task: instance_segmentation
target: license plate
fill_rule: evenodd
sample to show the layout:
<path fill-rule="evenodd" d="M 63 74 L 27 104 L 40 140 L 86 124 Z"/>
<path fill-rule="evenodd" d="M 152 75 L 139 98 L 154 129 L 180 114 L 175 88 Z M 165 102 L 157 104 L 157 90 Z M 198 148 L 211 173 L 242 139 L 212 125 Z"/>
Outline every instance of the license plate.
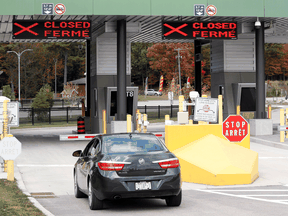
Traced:
<path fill-rule="evenodd" d="M 136 182 L 135 185 L 135 190 L 151 190 L 151 182 Z"/>

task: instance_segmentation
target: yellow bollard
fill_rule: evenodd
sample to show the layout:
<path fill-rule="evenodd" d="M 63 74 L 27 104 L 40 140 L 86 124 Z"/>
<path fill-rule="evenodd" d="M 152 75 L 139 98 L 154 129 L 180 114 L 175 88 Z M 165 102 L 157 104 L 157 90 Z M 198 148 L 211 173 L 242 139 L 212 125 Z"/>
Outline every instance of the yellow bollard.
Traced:
<path fill-rule="evenodd" d="M 7 163 L 7 180 L 12 181 L 14 181 L 14 161 L 12 160 L 8 160 Z"/>
<path fill-rule="evenodd" d="M 7 160 L 4 160 L 4 172 L 7 172 Z"/>
<path fill-rule="evenodd" d="M 141 132 L 141 123 L 140 125 L 141 119 L 141 114 L 139 109 L 137 109 L 136 112 L 136 130 L 139 132 Z"/>
<path fill-rule="evenodd" d="M 165 115 L 165 121 L 168 120 L 170 120 L 170 115 Z"/>
<path fill-rule="evenodd" d="M 286 108 L 286 119 L 285 117 L 286 121 L 286 125 L 288 125 L 288 118 L 287 120 L 288 112 L 288 108 Z M 288 138 L 288 131 L 286 131 L 286 138 Z"/>
<path fill-rule="evenodd" d="M 143 132 L 146 133 L 147 133 L 147 126 L 145 124 L 147 121 L 147 114 L 143 114 L 143 123 L 144 121 Z"/>
<path fill-rule="evenodd" d="M 179 112 L 183 112 L 183 107 L 184 95 L 180 95 L 179 98 Z"/>
<path fill-rule="evenodd" d="M 268 119 L 271 119 L 272 118 L 271 113 L 272 115 L 272 108 L 270 103 L 268 106 Z"/>
<path fill-rule="evenodd" d="M 193 125 L 193 120 L 189 120 L 189 125 Z"/>
<path fill-rule="evenodd" d="M 284 126 L 284 109 L 280 109 L 280 126 Z M 285 131 L 280 131 L 280 142 L 284 142 L 285 135 Z"/>
<path fill-rule="evenodd" d="M 237 105 L 236 115 L 240 115 L 240 105 Z"/>
<path fill-rule="evenodd" d="M 222 105 L 223 107 L 222 100 L 222 95 L 218 95 L 218 106 L 219 104 L 218 111 L 218 117 L 219 115 L 218 123 L 221 124 L 223 123 L 223 112 Z"/>
<path fill-rule="evenodd" d="M 103 123 L 102 124 L 103 134 L 106 134 L 107 132 L 106 116 L 106 110 L 102 110 L 102 119 Z"/>
<path fill-rule="evenodd" d="M 203 98 L 207 98 L 207 95 L 202 95 Z"/>
<path fill-rule="evenodd" d="M 4 100 L 3 105 L 3 121 L 4 119 L 3 124 L 3 133 L 1 134 L 1 138 L 2 140 L 5 136 L 6 138 L 8 134 L 7 130 L 8 132 L 8 116 L 7 107 L 7 103 L 9 102 L 8 100 Z"/>
<path fill-rule="evenodd" d="M 128 134 L 130 132 L 132 132 L 131 117 L 131 115 L 129 114 L 127 114 L 127 130 Z"/>
<path fill-rule="evenodd" d="M 137 114 L 138 118 L 137 121 L 138 125 L 137 128 L 138 132 L 141 132 L 141 125 L 143 124 L 138 123 L 142 121 L 141 119 L 141 115 L 140 110 L 138 110 L 139 112 Z"/>

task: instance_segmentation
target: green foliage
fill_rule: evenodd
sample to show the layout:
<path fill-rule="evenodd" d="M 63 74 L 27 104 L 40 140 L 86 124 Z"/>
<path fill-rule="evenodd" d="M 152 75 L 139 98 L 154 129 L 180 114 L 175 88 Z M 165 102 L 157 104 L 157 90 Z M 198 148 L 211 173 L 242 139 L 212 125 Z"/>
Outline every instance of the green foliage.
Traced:
<path fill-rule="evenodd" d="M 37 94 L 36 96 L 33 100 L 31 107 L 35 109 L 35 113 L 38 120 L 43 120 L 48 117 L 48 108 L 52 107 L 54 102 L 53 101 L 53 93 L 49 84 L 45 84 L 40 90 Z M 31 113 L 30 117 L 32 115 Z"/>
<path fill-rule="evenodd" d="M 12 91 L 10 87 L 10 85 L 5 85 L 4 87 L 3 85 L 3 90 L 2 95 L 7 97 L 11 99 L 11 100 L 15 100 L 15 93 L 13 92 Z"/>

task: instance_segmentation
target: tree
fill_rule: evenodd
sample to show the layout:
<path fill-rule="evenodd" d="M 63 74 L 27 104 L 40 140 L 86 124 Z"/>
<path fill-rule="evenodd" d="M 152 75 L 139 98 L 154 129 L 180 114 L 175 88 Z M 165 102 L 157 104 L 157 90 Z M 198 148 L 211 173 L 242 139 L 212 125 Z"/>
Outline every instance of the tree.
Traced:
<path fill-rule="evenodd" d="M 164 80 L 168 81 L 173 79 L 171 78 L 179 79 L 178 63 L 176 57 L 177 53 L 174 49 L 181 48 L 180 55 L 182 56 L 180 64 L 181 70 L 181 83 L 184 83 L 188 77 L 192 78 L 191 83 L 193 83 L 195 78 L 194 59 L 194 43 L 158 43 L 148 48 L 147 58 L 148 57 L 152 60 L 149 63 L 151 68 L 160 72 L 159 77 L 164 74 Z M 201 63 L 203 68 L 206 64 L 206 59 Z M 202 69 L 202 74 L 203 76 L 206 72 Z"/>
<path fill-rule="evenodd" d="M 139 86 L 143 85 L 143 89 L 144 89 L 145 81 L 146 77 L 149 77 L 148 81 L 150 85 L 154 84 L 153 80 L 152 82 L 152 77 L 150 78 L 151 75 L 153 75 L 154 71 L 150 68 L 149 63 L 149 59 L 147 56 L 147 48 L 152 46 L 154 44 L 150 43 L 132 43 L 131 46 L 131 81 L 135 84 L 133 85 Z"/>
<path fill-rule="evenodd" d="M 284 65 L 284 59 L 285 55 L 284 48 L 282 44 L 278 44 L 266 43 L 265 46 L 265 54 L 264 52 L 265 60 L 265 72 L 267 79 L 268 77 L 271 79 L 276 76 L 279 77 L 280 74 L 283 74 L 282 69 L 282 65 L 286 67 L 287 67 L 285 63 Z"/>
<path fill-rule="evenodd" d="M 4 87 L 3 85 L 3 90 L 2 95 L 7 97 L 11 99 L 11 100 L 15 100 L 15 94 L 16 93 L 12 92 L 10 85 L 5 85 Z"/>
<path fill-rule="evenodd" d="M 35 113 L 38 120 L 42 120 L 48 117 L 48 111 L 47 109 L 53 106 L 53 93 L 49 84 L 45 84 L 39 91 L 36 96 L 33 100 L 31 107 L 35 109 Z M 30 115 L 31 117 L 31 112 Z"/>

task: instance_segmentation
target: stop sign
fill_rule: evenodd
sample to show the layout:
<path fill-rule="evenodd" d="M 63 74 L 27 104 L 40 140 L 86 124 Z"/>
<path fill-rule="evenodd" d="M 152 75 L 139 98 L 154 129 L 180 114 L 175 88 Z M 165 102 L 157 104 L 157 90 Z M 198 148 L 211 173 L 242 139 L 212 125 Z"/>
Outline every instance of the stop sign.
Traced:
<path fill-rule="evenodd" d="M 247 136 L 248 132 L 248 122 L 240 115 L 231 115 L 226 118 L 222 125 L 222 132 L 225 137 L 231 142 L 240 142 Z"/>
<path fill-rule="evenodd" d="M 17 156 L 19 156 L 21 152 L 22 145 L 20 141 L 17 138 L 13 137 L 4 137 L 0 142 L 0 156 L 5 160 L 15 160 Z"/>

